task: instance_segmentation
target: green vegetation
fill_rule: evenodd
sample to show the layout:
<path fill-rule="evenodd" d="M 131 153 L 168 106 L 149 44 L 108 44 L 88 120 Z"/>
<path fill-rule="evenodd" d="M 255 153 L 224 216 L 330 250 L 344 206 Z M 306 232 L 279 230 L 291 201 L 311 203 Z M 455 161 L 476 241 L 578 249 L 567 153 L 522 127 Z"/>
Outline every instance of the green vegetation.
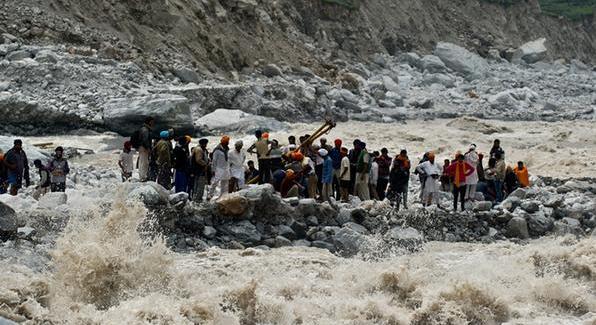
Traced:
<path fill-rule="evenodd" d="M 596 0 L 539 0 L 542 9 L 545 14 L 555 16 L 564 16 L 572 20 L 579 20 L 593 15 L 596 5 Z M 526 0 L 483 0 L 487 2 L 499 4 L 505 6 L 509 6 Z"/>
<path fill-rule="evenodd" d="M 331 4 L 335 4 L 340 5 L 346 7 L 350 9 L 357 9 L 359 8 L 360 0 L 322 0 L 323 3 Z"/>

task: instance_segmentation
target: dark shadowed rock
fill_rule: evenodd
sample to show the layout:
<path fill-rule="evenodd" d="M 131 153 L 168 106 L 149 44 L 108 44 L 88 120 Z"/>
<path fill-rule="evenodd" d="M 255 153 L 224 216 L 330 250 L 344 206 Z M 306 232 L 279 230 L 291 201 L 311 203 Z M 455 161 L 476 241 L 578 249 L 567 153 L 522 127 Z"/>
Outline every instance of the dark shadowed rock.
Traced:
<path fill-rule="evenodd" d="M 510 219 L 507 225 L 507 236 L 516 238 L 525 239 L 529 238 L 529 234 L 526 220 L 523 218 L 518 216 L 514 216 L 511 220 Z"/>
<path fill-rule="evenodd" d="M 17 222 L 16 212 L 10 207 L 4 203 L 0 202 L 0 240 L 6 240 L 16 235 L 18 227 Z"/>

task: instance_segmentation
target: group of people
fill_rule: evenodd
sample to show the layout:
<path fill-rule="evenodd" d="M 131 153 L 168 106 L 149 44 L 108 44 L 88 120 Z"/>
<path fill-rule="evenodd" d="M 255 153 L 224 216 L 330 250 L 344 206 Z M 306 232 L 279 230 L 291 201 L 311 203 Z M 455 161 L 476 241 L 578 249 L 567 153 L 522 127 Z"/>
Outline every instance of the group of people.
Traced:
<path fill-rule="evenodd" d="M 291 136 L 287 139 L 287 145 L 281 146 L 278 140 L 270 138 L 268 133 L 259 130 L 255 132 L 255 142 L 244 152 L 244 143 L 240 140 L 231 145 L 231 137 L 223 136 L 213 150 L 208 150 L 209 139 L 200 139 L 197 146 L 190 148 L 191 136 L 174 137 L 172 130 L 159 131 L 159 139 L 151 140 L 155 121 L 149 117 L 143 126 L 125 143 L 119 162 L 124 182 L 130 179 L 134 168 L 133 148 L 139 152 L 138 163 L 140 181 L 154 180 L 167 189 L 174 188 L 175 192 L 187 192 L 196 203 L 243 189 L 248 184 L 262 184 L 269 183 L 285 198 L 290 197 L 311 198 L 325 201 L 332 197 L 347 203 L 351 194 L 363 201 L 388 199 L 397 208 L 407 208 L 408 190 L 412 165 L 405 149 L 395 156 L 390 156 L 387 147 L 370 153 L 365 142 L 358 139 L 354 140 L 350 149 L 344 146 L 342 139 L 335 139 L 331 146 L 326 138 L 314 139 L 308 134 L 299 137 Z M 476 145 L 472 144 L 466 153 L 458 152 L 453 159 L 445 159 L 443 167 L 436 163 L 434 152 L 427 152 L 412 172 L 418 175 L 421 185 L 421 199 L 424 205 L 439 204 L 439 191 L 453 191 L 455 211 L 459 201 L 464 211 L 466 201 L 474 201 L 478 192 L 483 193 L 483 198 L 498 203 L 516 188 L 529 186 L 528 170 L 521 161 L 516 168 L 507 167 L 499 140 L 495 140 L 487 167 L 483 166 L 483 154 L 476 152 Z M 247 153 L 256 155 L 257 167 L 252 160 L 247 161 Z"/>
<path fill-rule="evenodd" d="M 27 187 L 31 186 L 28 158 L 23 148 L 22 140 L 16 139 L 13 144 L 13 147 L 5 153 L 0 149 L 0 194 L 8 193 L 15 196 L 23 186 Z M 39 175 L 40 180 L 33 195 L 36 199 L 49 192 L 65 192 L 66 188 L 66 178 L 70 171 L 69 165 L 67 160 L 64 156 L 64 149 L 61 147 L 57 147 L 52 158 L 44 164 L 40 159 L 34 160 L 34 165 Z"/>

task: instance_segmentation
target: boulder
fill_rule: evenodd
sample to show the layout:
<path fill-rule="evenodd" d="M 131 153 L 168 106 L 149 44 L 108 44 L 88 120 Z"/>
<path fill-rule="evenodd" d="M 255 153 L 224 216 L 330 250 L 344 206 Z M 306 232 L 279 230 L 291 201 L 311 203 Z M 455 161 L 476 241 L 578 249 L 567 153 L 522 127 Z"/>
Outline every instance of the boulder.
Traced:
<path fill-rule="evenodd" d="M 527 190 L 523 188 L 518 188 L 513 191 L 513 192 L 509 194 L 508 198 L 512 197 L 516 197 L 520 199 L 524 199 L 526 196 Z"/>
<path fill-rule="evenodd" d="M 277 236 L 275 239 L 274 243 L 274 247 L 278 248 L 283 247 L 292 246 L 292 241 L 288 239 L 283 236 Z"/>
<path fill-rule="evenodd" d="M 180 203 L 186 203 L 189 199 L 189 194 L 185 192 L 178 192 L 180 193 L 171 194 L 168 199 L 170 204 L 172 205 L 176 205 Z"/>
<path fill-rule="evenodd" d="M 443 87 L 450 88 L 455 87 L 455 78 L 452 77 L 446 74 L 438 73 L 435 73 L 431 74 L 427 74 L 423 77 L 422 84 L 425 85 L 439 84 L 445 86 Z"/>
<path fill-rule="evenodd" d="M 475 202 L 473 208 L 474 211 L 487 211 L 491 210 L 492 206 L 493 203 L 490 201 L 481 201 L 479 202 Z"/>
<path fill-rule="evenodd" d="M 526 219 L 530 236 L 541 236 L 552 230 L 554 225 L 554 220 L 548 217 L 542 212 L 539 212 L 528 215 Z"/>
<path fill-rule="evenodd" d="M 235 223 L 227 224 L 218 227 L 218 231 L 231 237 L 232 239 L 241 243 L 244 245 L 255 245 L 261 241 L 261 235 L 255 226 L 249 220 L 243 220 Z"/>
<path fill-rule="evenodd" d="M 581 222 L 576 219 L 566 217 L 562 219 L 554 222 L 554 227 L 553 231 L 558 235 L 562 235 L 569 234 L 580 235 L 584 233 L 581 227 Z"/>
<path fill-rule="evenodd" d="M 153 182 L 148 182 L 144 183 L 130 183 L 130 190 L 127 196 L 129 200 L 135 200 L 140 201 L 144 204 L 149 207 L 154 207 L 162 205 L 167 204 L 169 199 L 169 192 L 162 187 L 158 184 Z"/>
<path fill-rule="evenodd" d="M 545 59 L 547 55 L 547 49 L 545 45 L 546 40 L 545 38 L 541 38 L 536 40 L 526 43 L 521 46 L 514 52 L 512 57 L 511 62 L 518 64 L 524 62 L 530 64 L 535 63 L 541 61 Z"/>
<path fill-rule="evenodd" d="M 208 239 L 213 239 L 216 237 L 217 231 L 214 227 L 209 226 L 205 226 L 202 232 L 203 236 Z"/>
<path fill-rule="evenodd" d="M 523 217 L 515 216 L 507 223 L 507 236 L 515 238 L 525 239 L 529 238 L 529 234 L 526 220 Z"/>
<path fill-rule="evenodd" d="M 27 50 L 19 50 L 8 53 L 5 58 L 9 61 L 18 61 L 29 58 L 33 58 L 33 54 Z"/>
<path fill-rule="evenodd" d="M 298 239 L 296 234 L 292 228 L 286 225 L 280 225 L 275 227 L 275 232 L 278 236 L 282 236 L 290 240 L 294 240 Z M 304 235 L 306 235 L 306 232 L 304 232 Z"/>
<path fill-rule="evenodd" d="M 294 220 L 290 225 L 290 227 L 293 232 L 293 233 L 297 239 L 306 238 L 307 232 L 307 226 L 305 223 L 299 222 Z"/>
<path fill-rule="evenodd" d="M 267 77 L 272 78 L 270 77 L 280 76 L 282 75 L 282 71 L 277 65 L 273 64 L 268 64 L 262 68 L 262 74 Z"/>
<path fill-rule="evenodd" d="M 424 241 L 423 235 L 417 230 L 411 227 L 404 228 L 402 227 L 394 227 L 387 232 L 384 236 L 384 238 L 388 243 L 397 245 L 401 247 L 405 248 L 411 251 L 418 250 L 422 245 Z"/>
<path fill-rule="evenodd" d="M 362 245 L 366 242 L 366 238 L 360 233 L 352 229 L 347 227 L 343 227 L 337 232 L 333 236 L 333 242 L 336 246 L 337 250 L 341 255 L 345 257 L 349 257 L 355 255 L 359 250 Z"/>
<path fill-rule="evenodd" d="M 38 207 L 48 209 L 54 209 L 59 206 L 67 203 L 67 197 L 66 193 L 58 192 L 51 192 L 53 193 L 48 193 L 45 195 L 41 196 L 39 200 Z"/>
<path fill-rule="evenodd" d="M 176 68 L 172 71 L 175 76 L 179 78 L 181 82 L 188 83 L 193 83 L 198 84 L 202 81 L 198 73 L 194 70 L 184 67 L 178 67 L 180 68 Z"/>
<path fill-rule="evenodd" d="M 217 201 L 216 205 L 218 214 L 223 217 L 233 219 L 240 219 L 245 217 L 249 214 L 250 204 L 247 198 L 243 196 L 233 194 L 224 196 Z"/>
<path fill-rule="evenodd" d="M 369 232 L 367 228 L 359 224 L 352 222 L 348 222 L 343 225 L 343 227 L 352 229 L 358 233 L 365 235 L 369 234 Z"/>
<path fill-rule="evenodd" d="M 218 133 L 232 132 L 251 133 L 258 129 L 265 129 L 271 131 L 279 131 L 287 128 L 287 124 L 270 117 L 260 116 L 244 112 L 240 110 L 216 109 L 216 110 L 199 118 L 195 121 L 195 125 L 203 129 Z"/>
<path fill-rule="evenodd" d="M 16 235 L 18 229 L 16 212 L 10 207 L 2 202 L 0 202 L 0 240 L 6 240 Z"/>
<path fill-rule="evenodd" d="M 539 211 L 540 207 L 540 202 L 538 201 L 523 201 L 520 206 L 522 209 L 529 213 L 533 213 Z"/>
<path fill-rule="evenodd" d="M 421 59 L 419 55 L 417 53 L 413 52 L 409 52 L 407 53 L 403 53 L 398 56 L 399 60 L 406 63 L 412 67 L 415 68 L 420 68 L 422 64 L 421 63 Z"/>
<path fill-rule="evenodd" d="M 303 239 L 299 240 L 297 240 L 292 243 L 294 247 L 309 247 L 311 246 L 311 242 L 307 240 Z"/>
<path fill-rule="evenodd" d="M 448 69 L 447 68 L 444 62 L 438 57 L 434 55 L 425 55 L 421 60 L 421 69 L 430 73 L 440 73 L 444 72 Z"/>
<path fill-rule="evenodd" d="M 104 108 L 103 115 L 104 122 L 108 129 L 119 133 L 125 136 L 129 136 L 141 126 L 146 117 L 154 117 L 156 121 L 155 131 L 165 130 L 173 128 L 177 134 L 194 134 L 194 129 L 193 118 L 188 99 L 182 96 L 169 94 L 155 94 L 151 95 L 122 98 L 116 98 L 107 102 Z"/>
<path fill-rule="evenodd" d="M 316 240 L 318 241 L 314 241 L 311 243 L 311 247 L 314 247 L 327 250 L 333 253 L 334 251 L 335 253 L 336 249 L 334 245 L 325 241 Z"/>
<path fill-rule="evenodd" d="M 449 68 L 463 75 L 468 80 L 473 80 L 485 77 L 488 70 L 488 64 L 486 60 L 476 54 L 470 52 L 464 48 L 451 43 L 439 42 L 434 49 L 433 54 L 440 58 L 443 63 Z"/>
<path fill-rule="evenodd" d="M 58 56 L 55 52 L 48 50 L 42 50 L 37 53 L 35 57 L 35 61 L 42 63 L 48 63 L 53 64 L 58 62 Z"/>

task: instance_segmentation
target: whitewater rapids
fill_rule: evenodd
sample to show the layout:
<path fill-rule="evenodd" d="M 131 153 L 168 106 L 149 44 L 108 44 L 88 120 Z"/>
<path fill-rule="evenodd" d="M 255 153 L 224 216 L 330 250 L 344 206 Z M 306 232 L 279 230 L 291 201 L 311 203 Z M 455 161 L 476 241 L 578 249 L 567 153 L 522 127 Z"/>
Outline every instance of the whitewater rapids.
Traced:
<path fill-rule="evenodd" d="M 27 323 L 110 324 L 495 324 L 506 322 L 513 324 L 596 324 L 596 239 L 545 238 L 522 245 L 506 242 L 483 244 L 430 242 L 418 253 L 377 260 L 361 256 L 350 259 L 339 258 L 326 251 L 312 248 L 286 248 L 263 251 L 255 249 L 237 250 L 211 249 L 195 254 L 176 254 L 167 249 L 162 239 L 149 236 L 139 229 L 146 229 L 146 209 L 117 199 L 110 208 L 72 219 L 51 250 L 52 261 L 46 270 L 37 272 L 6 260 L 0 279 L 0 316 Z"/>

